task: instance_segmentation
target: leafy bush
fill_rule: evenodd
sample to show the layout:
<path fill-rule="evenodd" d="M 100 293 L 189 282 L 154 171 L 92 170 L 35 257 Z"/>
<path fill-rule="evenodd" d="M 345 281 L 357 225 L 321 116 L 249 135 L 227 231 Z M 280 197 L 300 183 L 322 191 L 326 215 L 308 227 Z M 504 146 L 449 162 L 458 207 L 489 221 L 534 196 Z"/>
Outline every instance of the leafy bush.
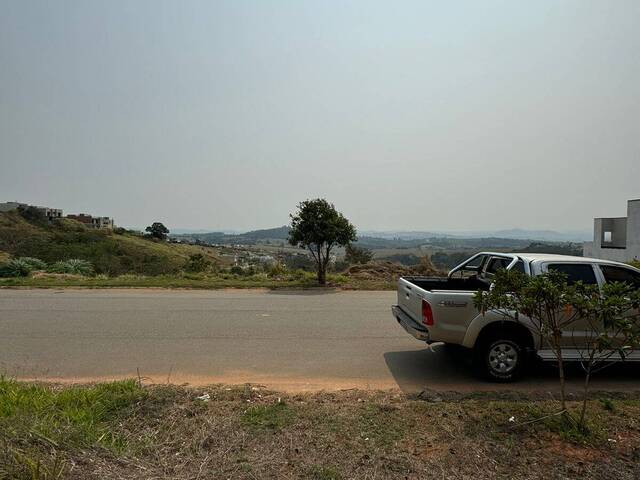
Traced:
<path fill-rule="evenodd" d="M 57 262 L 50 266 L 48 272 L 55 273 L 74 274 L 88 276 L 93 275 L 94 271 L 93 266 L 90 262 L 80 259 L 69 259 L 71 260 L 61 261 Z"/>
<path fill-rule="evenodd" d="M 0 277 L 22 277 L 29 276 L 32 271 L 39 270 L 43 270 L 47 269 L 47 264 L 38 258 L 28 257 L 20 257 L 9 261 L 0 265 Z"/>
<path fill-rule="evenodd" d="M 199 253 L 190 255 L 185 265 L 185 270 L 188 272 L 197 273 L 206 271 L 210 269 L 212 265 L 210 261 L 201 253 Z"/>
<path fill-rule="evenodd" d="M 47 264 L 43 261 L 37 258 L 31 257 L 19 257 L 18 260 L 25 263 L 31 267 L 31 271 L 38 270 L 46 270 L 47 268 Z"/>

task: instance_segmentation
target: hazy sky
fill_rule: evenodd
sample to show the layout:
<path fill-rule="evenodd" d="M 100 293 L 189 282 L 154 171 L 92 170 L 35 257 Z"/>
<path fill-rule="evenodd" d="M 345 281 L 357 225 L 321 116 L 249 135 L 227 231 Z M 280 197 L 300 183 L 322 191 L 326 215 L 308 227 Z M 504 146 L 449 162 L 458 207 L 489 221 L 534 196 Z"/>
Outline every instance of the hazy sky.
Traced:
<path fill-rule="evenodd" d="M 115 217 L 117 225 L 142 226 L 159 219 L 170 227 L 251 229 L 283 225 L 299 200 L 320 196 L 330 200 L 361 229 L 477 229 L 512 228 L 591 229 L 593 216 L 624 216 L 627 199 L 640 197 L 640 1 L 474 1 L 463 2 L 227 1 L 0 1 L 0 200 L 14 200 Z"/>

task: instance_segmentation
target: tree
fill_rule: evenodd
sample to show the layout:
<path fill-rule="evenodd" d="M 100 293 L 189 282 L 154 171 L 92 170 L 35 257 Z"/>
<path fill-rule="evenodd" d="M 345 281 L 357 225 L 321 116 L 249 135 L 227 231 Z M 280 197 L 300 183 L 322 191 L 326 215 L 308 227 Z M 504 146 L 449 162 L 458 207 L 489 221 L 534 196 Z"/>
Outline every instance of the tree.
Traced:
<path fill-rule="evenodd" d="M 354 246 L 353 244 L 347 244 L 345 251 L 345 261 L 349 264 L 365 264 L 369 262 L 373 259 L 373 252 L 367 248 Z"/>
<path fill-rule="evenodd" d="M 305 200 L 298 204 L 298 211 L 291 215 L 291 225 L 288 239 L 290 244 L 308 249 L 316 264 L 318 281 L 320 285 L 326 284 L 326 272 L 330 257 L 331 250 L 336 246 L 347 246 L 356 239 L 356 229 L 335 207 L 324 199 Z"/>
<path fill-rule="evenodd" d="M 484 313 L 491 310 L 524 324 L 540 337 L 541 341 L 553 349 L 558 363 L 560 386 L 561 412 L 570 419 L 565 400 L 565 383 L 562 347 L 566 348 L 567 332 L 573 339 L 572 333 L 578 326 L 572 329 L 572 324 L 580 320 L 580 339 L 572 345 L 580 352 L 585 376 L 583 402 L 577 424 L 580 429 L 585 430 L 585 415 L 589 384 L 592 373 L 616 361 L 624 360 L 630 352 L 640 347 L 640 291 L 635 286 L 613 282 L 607 283 L 600 288 L 596 285 L 587 285 L 580 282 L 568 286 L 565 273 L 553 272 L 531 277 L 516 271 L 499 270 L 496 274 L 493 288 L 486 292 L 478 291 L 474 298 L 474 305 Z"/>
<path fill-rule="evenodd" d="M 474 304 L 483 314 L 490 310 L 519 322 L 523 323 L 535 333 L 552 348 L 558 362 L 561 409 L 566 413 L 564 364 L 562 354 L 562 337 L 565 330 L 579 318 L 579 312 L 571 307 L 572 287 L 567 285 L 566 275 L 554 271 L 531 277 L 517 271 L 497 270 L 493 288 L 486 292 L 478 291 L 474 298 Z"/>
<path fill-rule="evenodd" d="M 166 240 L 169 230 L 160 222 L 155 222 L 150 226 L 146 227 L 145 231 L 148 232 L 151 237 L 161 240 Z"/>
<path fill-rule="evenodd" d="M 585 415 L 590 381 L 592 374 L 626 358 L 628 354 L 640 347 L 640 291 L 636 286 L 618 282 L 606 282 L 600 290 L 595 286 L 577 286 L 572 302 L 573 306 L 588 323 L 586 334 L 587 341 L 574 344 L 582 359 L 581 363 L 585 374 L 582 406 L 578 421 L 579 428 L 585 429 Z"/>

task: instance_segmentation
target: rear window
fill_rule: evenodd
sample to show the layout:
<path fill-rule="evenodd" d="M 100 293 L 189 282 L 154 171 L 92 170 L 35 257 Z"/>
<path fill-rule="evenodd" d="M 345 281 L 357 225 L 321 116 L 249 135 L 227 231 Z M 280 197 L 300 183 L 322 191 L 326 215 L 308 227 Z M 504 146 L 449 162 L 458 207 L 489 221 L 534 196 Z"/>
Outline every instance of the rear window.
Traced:
<path fill-rule="evenodd" d="M 607 282 L 623 282 L 632 285 L 636 288 L 640 288 L 640 273 L 634 271 L 623 267 L 607 265 L 599 265 Z"/>
<path fill-rule="evenodd" d="M 548 270 L 560 272 L 566 274 L 567 278 L 567 283 L 570 285 L 574 284 L 579 281 L 581 281 L 585 284 L 597 284 L 596 276 L 592 267 L 590 264 L 566 263 L 567 264 L 557 263 L 548 265 Z"/>

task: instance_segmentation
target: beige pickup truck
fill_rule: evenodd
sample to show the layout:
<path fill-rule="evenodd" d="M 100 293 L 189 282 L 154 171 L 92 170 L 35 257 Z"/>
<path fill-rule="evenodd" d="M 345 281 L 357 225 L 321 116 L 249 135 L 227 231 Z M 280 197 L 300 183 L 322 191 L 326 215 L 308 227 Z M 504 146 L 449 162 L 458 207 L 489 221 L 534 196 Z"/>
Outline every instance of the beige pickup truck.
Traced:
<path fill-rule="evenodd" d="M 462 346 L 473 350 L 475 366 L 490 380 L 502 382 L 513 381 L 519 377 L 530 354 L 534 354 L 546 361 L 555 361 L 555 355 L 526 324 L 522 319 L 517 322 L 495 312 L 487 312 L 484 316 L 474 307 L 473 298 L 476 291 L 490 289 L 493 276 L 498 269 L 516 269 L 528 275 L 537 275 L 552 270 L 565 272 L 569 283 L 581 281 L 587 284 L 601 285 L 609 281 L 627 282 L 640 288 L 640 270 L 621 263 L 598 259 L 547 254 L 480 252 L 453 269 L 446 278 L 428 277 L 401 277 L 398 282 L 397 305 L 392 305 L 392 313 L 402 327 L 415 338 L 428 343 L 441 342 Z M 566 334 L 566 346 L 563 350 L 563 358 L 570 361 L 582 359 L 580 345 L 581 339 L 586 343 L 587 325 L 578 321 L 572 325 L 572 330 Z M 640 352 L 632 352 L 625 361 L 640 361 Z"/>

